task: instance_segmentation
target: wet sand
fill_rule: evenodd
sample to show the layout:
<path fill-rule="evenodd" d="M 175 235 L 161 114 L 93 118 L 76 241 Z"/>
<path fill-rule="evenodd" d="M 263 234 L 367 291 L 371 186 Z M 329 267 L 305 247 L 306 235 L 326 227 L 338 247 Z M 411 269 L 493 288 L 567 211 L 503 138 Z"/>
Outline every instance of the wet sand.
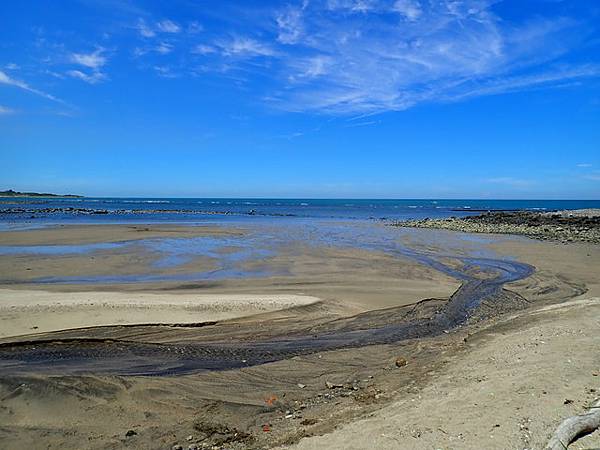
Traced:
<path fill-rule="evenodd" d="M 110 243 L 153 238 L 238 235 L 244 234 L 242 230 L 232 227 L 209 226 L 205 225 L 191 226 L 168 224 L 134 225 L 126 225 L 116 224 L 114 225 L 61 225 L 44 228 L 24 230 L 4 231 L 0 233 L 0 245 L 70 245 L 100 243 Z"/>
<path fill-rule="evenodd" d="M 586 331 L 596 327 L 595 300 L 589 298 L 599 285 L 593 268 L 600 265 L 600 251 L 593 245 L 558 245 L 527 240 L 499 239 L 490 244 L 496 251 L 539 266 L 539 272 L 511 287 L 531 303 L 524 312 L 482 318 L 439 337 L 316 353 L 247 368 L 174 377 L 158 377 L 10 375 L 0 377 L 0 441 L 9 449 L 43 442 L 49 448 L 170 448 L 174 445 L 215 445 L 219 448 L 262 448 L 299 443 L 299 448 L 465 448 L 512 448 L 526 439 L 536 449 L 564 416 L 574 413 L 589 399 L 598 352 L 600 333 Z M 353 249 L 319 251 L 295 249 L 277 255 L 269 264 L 290 264 L 289 276 L 199 284 L 192 287 L 175 283 L 151 286 L 170 297 L 190 289 L 217 295 L 252 292 L 278 294 L 291 292 L 319 297 L 319 302 L 220 322 L 203 328 L 158 326 L 106 327 L 37 335 L 36 339 L 94 337 L 152 343 L 227 340 L 238 343 L 324 329 L 362 329 L 385 324 L 392 317 L 412 318 L 431 315 L 457 287 L 457 282 L 426 267 L 375 252 Z M 51 295 L 75 291 L 74 298 L 99 288 L 92 286 L 51 286 Z M 127 295 L 146 286 L 112 286 Z M 32 287 L 26 283 L 10 288 L 24 292 Z M 572 353 L 571 363 L 565 363 L 565 351 Z M 573 400 L 566 409 L 564 395 Z M 440 299 L 423 302 L 417 300 L 433 297 Z M 407 365 L 395 363 L 400 356 Z M 455 410 L 461 413 L 448 415 L 447 410 Z"/>

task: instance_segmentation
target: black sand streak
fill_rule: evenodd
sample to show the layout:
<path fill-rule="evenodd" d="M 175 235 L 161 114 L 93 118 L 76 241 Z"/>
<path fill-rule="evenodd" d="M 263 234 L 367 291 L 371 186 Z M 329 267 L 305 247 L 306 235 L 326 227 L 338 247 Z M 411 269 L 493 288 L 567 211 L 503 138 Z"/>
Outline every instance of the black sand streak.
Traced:
<path fill-rule="evenodd" d="M 400 314 L 392 320 L 386 319 L 387 326 L 370 322 L 367 327 L 360 321 L 340 330 L 315 333 L 306 330 L 306 334 L 291 338 L 279 338 L 243 343 L 216 343 L 164 344 L 105 339 L 51 339 L 40 341 L 0 344 L 0 372 L 4 374 L 35 373 L 75 374 L 92 373 L 157 376 L 187 374 L 200 371 L 223 370 L 252 366 L 323 351 L 393 343 L 409 339 L 437 336 L 465 323 L 474 314 L 494 314 L 509 309 L 521 308 L 527 304 L 525 299 L 503 288 L 503 284 L 525 278 L 533 273 L 533 267 L 519 262 L 486 259 L 454 258 L 464 264 L 465 271 L 476 267 L 481 273 L 493 271 L 495 277 L 480 279 L 443 264 L 429 256 L 414 254 L 413 257 L 464 282 L 442 307 L 438 308 L 430 317 L 407 320 Z M 479 307 L 485 305 L 485 313 Z"/>

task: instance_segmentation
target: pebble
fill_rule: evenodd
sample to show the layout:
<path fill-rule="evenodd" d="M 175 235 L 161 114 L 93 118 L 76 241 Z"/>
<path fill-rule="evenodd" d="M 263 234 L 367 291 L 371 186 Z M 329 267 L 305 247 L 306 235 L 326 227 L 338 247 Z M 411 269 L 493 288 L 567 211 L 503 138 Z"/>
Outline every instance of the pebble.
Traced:
<path fill-rule="evenodd" d="M 408 362 L 405 358 L 401 357 L 398 357 L 395 361 L 396 368 L 397 367 L 403 367 L 407 365 L 408 363 Z"/>

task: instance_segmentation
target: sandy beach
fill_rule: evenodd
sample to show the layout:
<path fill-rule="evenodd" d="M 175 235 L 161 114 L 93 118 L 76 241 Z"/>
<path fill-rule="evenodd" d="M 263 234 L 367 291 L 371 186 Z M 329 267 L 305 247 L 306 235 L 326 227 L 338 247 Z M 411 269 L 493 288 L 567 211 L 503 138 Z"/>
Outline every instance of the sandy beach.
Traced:
<path fill-rule="evenodd" d="M 585 243 L 560 244 L 506 236 L 482 237 L 474 241 L 456 232 L 428 230 L 399 235 L 398 239 L 416 251 L 468 255 L 474 248 L 533 265 L 536 270 L 530 277 L 504 286 L 525 301 L 516 309 L 500 309 L 475 317 L 463 326 L 426 338 L 300 354 L 263 364 L 225 370 L 156 377 L 110 375 L 111 366 L 98 360 L 98 373 L 72 373 L 60 376 L 60 365 L 49 365 L 44 372 L 8 372 L 0 377 L 0 440 L 7 449 L 44 443 L 47 448 L 171 448 L 178 445 L 205 448 L 370 448 L 541 448 L 562 418 L 582 411 L 597 389 L 599 336 L 595 311 L 600 309 L 599 246 Z M 112 358 L 121 346 L 136 345 L 142 354 L 157 345 L 179 346 L 217 343 L 244 347 L 257 342 L 330 333 L 355 333 L 400 321 L 418 321 L 439 311 L 461 284 L 457 280 L 411 258 L 362 248 L 296 245 L 283 246 L 270 255 L 239 262 L 246 270 L 267 269 L 266 276 L 192 282 L 179 280 L 127 283 L 36 283 L 35 279 L 51 276 L 97 276 L 107 273 L 165 273 L 178 276 L 218 267 L 219 257 L 200 257 L 166 269 L 153 265 L 165 255 L 148 250 L 147 241 L 168 234 L 172 238 L 248 235 L 243 227 L 232 229 L 149 226 L 134 228 L 114 225 L 0 232 L 3 245 L 74 245 L 109 242 L 127 242 L 127 247 L 98 249 L 69 255 L 4 254 L 0 257 L 5 283 L 0 289 L 0 344 L 5 351 L 18 343 L 89 342 L 91 353 L 99 341 L 118 345 L 101 351 Z M 594 434 L 571 448 L 588 448 L 600 443 Z M 128 362 L 116 357 L 114 369 Z M 446 256 L 448 266 L 461 267 Z M 286 269 L 272 275 L 271 268 Z M 55 258 L 71 258 L 68 264 Z"/>

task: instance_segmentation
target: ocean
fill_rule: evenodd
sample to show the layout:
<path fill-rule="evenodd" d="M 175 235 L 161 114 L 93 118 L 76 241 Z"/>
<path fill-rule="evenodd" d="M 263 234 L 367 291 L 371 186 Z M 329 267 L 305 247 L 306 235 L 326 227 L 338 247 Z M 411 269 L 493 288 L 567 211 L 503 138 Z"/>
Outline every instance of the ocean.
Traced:
<path fill-rule="evenodd" d="M 38 222 L 95 223 L 141 221 L 147 222 L 162 221 L 172 222 L 203 221 L 233 221 L 251 218 L 305 218 L 357 220 L 400 220 L 462 216 L 489 210 L 524 210 L 547 211 L 569 209 L 600 208 L 600 200 L 532 200 L 412 199 L 276 199 L 191 198 L 4 198 L 0 199 L 0 222 Z"/>

